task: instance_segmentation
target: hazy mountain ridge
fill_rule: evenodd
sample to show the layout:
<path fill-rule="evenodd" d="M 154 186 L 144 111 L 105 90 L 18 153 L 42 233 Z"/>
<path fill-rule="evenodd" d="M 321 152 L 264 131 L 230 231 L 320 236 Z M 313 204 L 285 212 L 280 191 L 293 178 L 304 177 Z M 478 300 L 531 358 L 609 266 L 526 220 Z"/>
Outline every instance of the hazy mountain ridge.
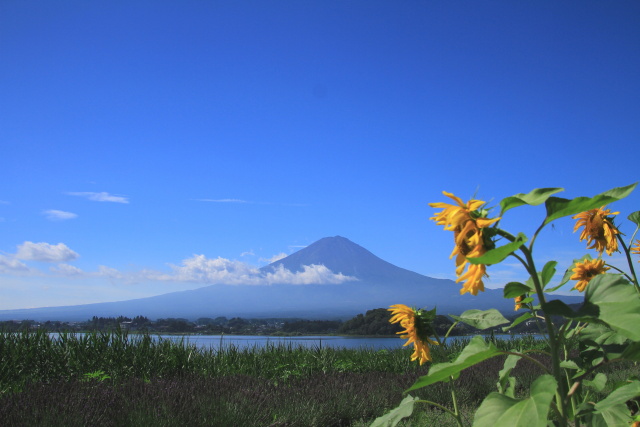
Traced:
<path fill-rule="evenodd" d="M 503 299 L 501 290 L 488 289 L 477 296 L 459 295 L 460 285 L 451 280 L 431 278 L 396 266 L 381 259 L 362 247 L 341 236 L 334 236 L 321 239 L 287 257 L 261 268 L 265 272 L 283 267 L 294 272 L 302 270 L 305 265 L 323 265 L 333 272 L 358 278 L 339 284 L 305 285 L 213 285 L 151 297 L 124 301 L 70 306 L 0 311 L 0 320 L 22 319 L 43 320 L 85 320 L 95 316 L 145 316 L 151 319 L 174 317 L 193 319 L 201 317 L 294 317 L 310 319 L 348 318 L 368 310 L 399 303 L 419 307 L 438 307 L 438 314 L 457 314 L 471 308 L 484 309 L 495 308 L 508 313 L 513 313 L 513 301 Z M 582 297 L 558 297 L 569 303 L 581 303 Z"/>

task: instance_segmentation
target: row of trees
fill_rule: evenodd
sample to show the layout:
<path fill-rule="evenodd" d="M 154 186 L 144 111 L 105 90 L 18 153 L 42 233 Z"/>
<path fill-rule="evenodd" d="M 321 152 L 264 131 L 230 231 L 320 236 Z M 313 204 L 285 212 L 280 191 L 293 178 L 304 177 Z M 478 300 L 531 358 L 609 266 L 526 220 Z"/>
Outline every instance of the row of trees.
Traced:
<path fill-rule="evenodd" d="M 85 322 L 62 322 L 56 321 L 38 322 L 27 320 L 19 322 L 11 321 L 0 322 L 0 331 L 15 331 L 27 329 L 44 329 L 51 332 L 72 331 L 107 331 L 119 328 L 131 331 L 158 333 L 238 334 L 251 335 L 288 335 L 333 334 L 377 336 L 393 336 L 402 329 L 399 325 L 389 323 L 390 313 L 387 309 L 378 308 L 356 316 L 346 321 L 336 320 L 313 320 L 282 318 L 258 319 L 247 319 L 236 317 L 229 319 L 225 317 L 207 318 L 200 318 L 194 321 L 182 318 L 163 318 L 153 321 L 144 316 L 128 317 L 95 317 Z M 437 333 L 443 337 L 452 324 L 451 318 L 438 314 L 433 324 Z M 464 324 L 457 324 L 451 335 L 474 334 L 474 329 Z M 523 323 L 516 332 L 527 332 L 527 326 Z"/>

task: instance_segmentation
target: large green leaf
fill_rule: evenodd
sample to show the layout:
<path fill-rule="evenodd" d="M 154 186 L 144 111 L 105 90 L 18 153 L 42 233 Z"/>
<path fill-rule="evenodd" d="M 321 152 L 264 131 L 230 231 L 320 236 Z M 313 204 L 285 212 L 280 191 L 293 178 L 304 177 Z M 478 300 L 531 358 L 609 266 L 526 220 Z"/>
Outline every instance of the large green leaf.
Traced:
<path fill-rule="evenodd" d="M 522 400 L 513 398 L 497 393 L 492 393 L 487 396 L 476 412 L 473 427 L 546 427 L 549 409 L 557 387 L 556 380 L 550 375 L 542 375 L 532 383 L 530 397 Z"/>
<path fill-rule="evenodd" d="M 595 306 L 599 309 L 598 319 L 609 325 L 612 329 L 634 341 L 640 341 L 640 297 L 633 286 L 619 275 L 609 274 L 603 274 L 597 276 L 591 280 L 587 286 L 585 294 L 585 308 L 591 306 Z"/>
<path fill-rule="evenodd" d="M 472 258 L 466 258 L 472 264 L 478 264 L 491 265 L 499 263 L 512 253 L 519 249 L 527 240 L 527 236 L 519 232 L 514 241 L 500 247 L 487 251 L 483 256 Z"/>
<path fill-rule="evenodd" d="M 553 194 L 563 191 L 563 188 L 537 188 L 526 194 L 521 193 L 505 198 L 500 202 L 501 210 L 501 217 L 507 210 L 524 205 L 539 205 L 543 203 Z"/>
<path fill-rule="evenodd" d="M 545 204 L 547 212 L 547 216 L 544 223 L 547 224 L 558 218 L 573 215 L 592 209 L 599 208 L 603 206 L 626 197 L 633 191 L 637 184 L 635 183 L 627 186 L 615 188 L 590 198 L 588 197 L 580 197 L 572 199 L 567 199 L 555 197 L 550 197 L 546 200 Z"/>
<path fill-rule="evenodd" d="M 640 226 L 640 211 L 636 211 L 636 212 L 631 213 L 628 217 L 629 220 L 633 222 L 637 225 Z"/>
<path fill-rule="evenodd" d="M 516 382 L 515 377 L 510 376 L 511 372 L 515 367 L 521 356 L 510 354 L 505 360 L 503 368 L 499 373 L 499 378 L 497 384 L 498 389 L 499 393 L 500 393 L 513 398 L 515 391 L 515 386 Z"/>
<path fill-rule="evenodd" d="M 411 416 L 415 402 L 420 399 L 413 397 L 409 395 L 403 399 L 399 406 L 393 409 L 384 415 L 375 419 L 371 425 L 371 427 L 392 427 L 397 425 L 402 419 L 406 417 Z"/>
<path fill-rule="evenodd" d="M 635 380 L 611 392 L 606 398 L 595 404 L 595 409 L 599 412 L 604 411 L 616 405 L 625 403 L 629 400 L 640 396 L 640 381 Z"/>
<path fill-rule="evenodd" d="M 557 261 L 549 261 L 544 266 L 542 271 L 539 275 L 543 286 L 544 287 L 548 284 L 555 274 L 556 273 L 556 269 L 555 268 L 557 264 Z"/>
<path fill-rule="evenodd" d="M 521 323 L 534 317 L 534 315 L 529 311 L 527 311 L 512 322 L 509 326 L 505 327 L 502 328 L 503 332 L 505 332 Z"/>
<path fill-rule="evenodd" d="M 432 365 L 428 374 L 419 378 L 407 391 L 418 389 L 442 381 L 448 382 L 452 376 L 456 376 L 463 370 L 478 363 L 503 353 L 492 343 L 485 343 L 484 339 L 480 336 L 474 336 L 458 357 L 454 362 L 441 363 Z"/>
<path fill-rule="evenodd" d="M 519 282 L 510 282 L 505 285 L 503 292 L 504 298 L 515 298 L 522 295 L 535 291 L 535 290 L 524 284 Z"/>
<path fill-rule="evenodd" d="M 481 330 L 504 324 L 509 322 L 498 310 L 494 309 L 485 310 L 471 309 L 462 313 L 460 316 L 450 315 L 454 319 Z"/>

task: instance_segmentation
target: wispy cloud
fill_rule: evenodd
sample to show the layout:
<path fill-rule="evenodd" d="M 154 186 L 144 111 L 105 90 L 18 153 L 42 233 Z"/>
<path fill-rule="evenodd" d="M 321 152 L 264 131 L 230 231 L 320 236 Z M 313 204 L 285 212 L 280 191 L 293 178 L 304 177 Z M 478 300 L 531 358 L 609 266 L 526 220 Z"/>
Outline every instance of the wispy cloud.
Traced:
<path fill-rule="evenodd" d="M 66 194 L 68 195 L 84 197 L 92 201 L 121 203 L 128 204 L 129 202 L 128 197 L 112 195 L 106 192 L 67 192 Z"/>
<path fill-rule="evenodd" d="M 260 258 L 260 261 L 263 262 L 272 263 L 280 260 L 288 256 L 284 253 L 280 253 L 270 258 Z"/>
<path fill-rule="evenodd" d="M 255 252 L 254 254 L 253 250 L 249 250 L 249 251 L 242 252 L 240 255 L 241 257 L 250 256 L 255 256 Z"/>
<path fill-rule="evenodd" d="M 9 205 L 10 203 L 10 202 L 2 200 L 0 200 L 0 204 L 3 205 Z"/>
<path fill-rule="evenodd" d="M 18 274 L 22 274 L 30 272 L 30 268 L 26 265 L 17 259 L 13 256 L 0 255 L 0 273 Z"/>
<path fill-rule="evenodd" d="M 69 277 L 77 276 L 81 276 L 85 274 L 82 270 L 74 266 L 65 263 L 61 263 L 54 267 L 50 267 L 50 271 L 57 274 Z"/>
<path fill-rule="evenodd" d="M 42 214 L 46 216 L 46 218 L 52 221 L 60 221 L 72 219 L 76 218 L 79 216 L 77 214 L 70 212 L 63 211 L 59 210 L 46 210 L 42 212 L 44 213 Z"/>
<path fill-rule="evenodd" d="M 79 255 L 61 242 L 56 245 L 43 242 L 37 243 L 27 241 L 18 246 L 18 250 L 15 256 L 15 258 L 22 260 L 27 260 L 45 262 L 65 262 L 73 260 L 79 257 Z"/>

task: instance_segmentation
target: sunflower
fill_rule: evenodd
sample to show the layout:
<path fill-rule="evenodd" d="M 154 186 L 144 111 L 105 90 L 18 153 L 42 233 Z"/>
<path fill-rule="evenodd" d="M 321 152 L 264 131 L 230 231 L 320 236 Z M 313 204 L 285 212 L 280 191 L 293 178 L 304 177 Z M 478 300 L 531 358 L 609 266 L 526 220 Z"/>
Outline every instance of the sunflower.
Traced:
<path fill-rule="evenodd" d="M 638 240 L 632 245 L 631 249 L 631 253 L 638 255 L 640 255 L 640 240 Z M 639 261 L 640 263 L 640 260 Z"/>
<path fill-rule="evenodd" d="M 524 306 L 522 303 L 522 302 L 526 296 L 527 295 L 522 295 L 520 296 L 519 296 L 514 299 L 515 301 L 515 307 L 514 311 L 516 311 L 524 307 Z"/>
<path fill-rule="evenodd" d="M 571 218 L 578 219 L 574 227 L 574 232 L 578 230 L 580 227 L 584 227 L 580 236 L 580 241 L 587 239 L 588 249 L 596 249 L 601 255 L 604 250 L 609 256 L 618 251 L 618 244 L 616 235 L 620 232 L 612 223 L 613 216 L 619 214 L 619 212 L 612 213 L 603 206 L 602 208 L 589 210 L 576 215 Z"/>
<path fill-rule="evenodd" d="M 479 257 L 487 251 L 487 243 L 483 230 L 501 218 L 490 219 L 483 216 L 487 213 L 478 209 L 486 203 L 479 200 L 471 200 L 466 203 L 451 193 L 443 192 L 444 195 L 455 201 L 455 205 L 441 202 L 428 204 L 432 207 L 444 209 L 430 218 L 435 221 L 437 225 L 444 225 L 444 230 L 454 231 L 454 248 L 449 258 L 456 256 L 455 262 L 456 266 L 457 282 L 464 282 L 460 291 L 461 295 L 468 292 L 476 296 L 479 291 L 484 291 L 483 277 L 489 277 L 486 273 L 486 265 L 478 264 L 469 264 L 467 257 Z"/>
<path fill-rule="evenodd" d="M 609 270 L 609 267 L 606 267 L 604 260 L 600 259 L 591 260 L 585 259 L 581 262 L 576 262 L 575 266 L 572 270 L 575 274 L 570 277 L 571 280 L 578 280 L 574 288 L 581 292 L 585 290 L 586 286 L 590 282 L 592 278 Z"/>
<path fill-rule="evenodd" d="M 419 360 L 420 365 L 431 360 L 430 350 L 428 344 L 434 345 L 438 345 L 438 343 L 428 338 L 429 332 L 431 330 L 430 321 L 435 315 L 435 310 L 427 312 L 414 309 L 402 304 L 392 305 L 388 310 L 393 314 L 389 323 L 399 323 L 406 330 L 396 333 L 401 334 L 401 338 L 408 339 L 404 346 L 414 343 L 414 351 L 411 357 L 411 361 Z"/>

